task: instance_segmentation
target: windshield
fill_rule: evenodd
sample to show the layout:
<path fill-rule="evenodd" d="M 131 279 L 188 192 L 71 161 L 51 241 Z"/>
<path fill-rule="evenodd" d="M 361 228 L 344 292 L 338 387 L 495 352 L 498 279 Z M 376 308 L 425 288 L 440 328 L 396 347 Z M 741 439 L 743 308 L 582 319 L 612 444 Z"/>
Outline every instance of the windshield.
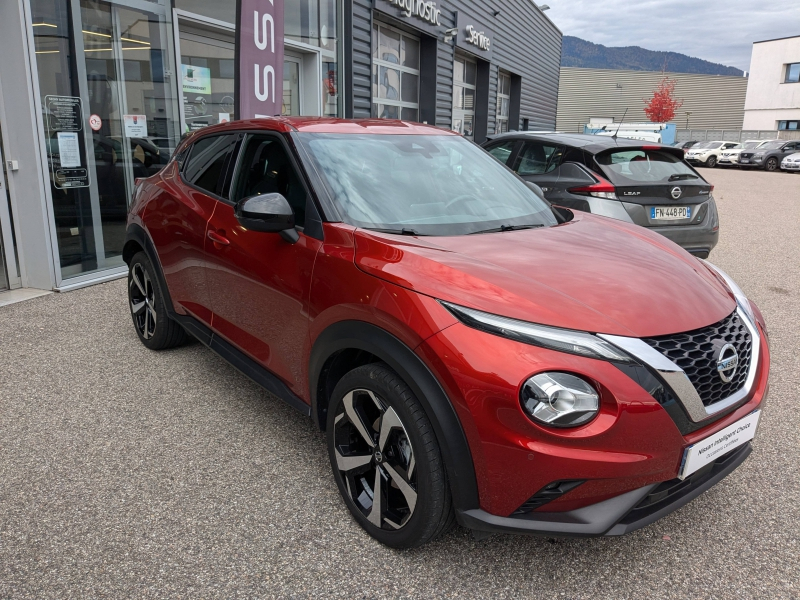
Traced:
<path fill-rule="evenodd" d="M 721 142 L 710 141 L 712 142 L 702 142 L 697 144 L 692 147 L 692 150 L 705 149 L 713 149 L 718 148 L 721 144 Z"/>
<path fill-rule="evenodd" d="M 758 147 L 763 142 L 759 141 L 748 141 L 743 144 L 743 148 L 746 149 L 754 149 Z"/>
<path fill-rule="evenodd" d="M 785 142 L 779 141 L 772 141 L 774 142 L 769 142 L 759 147 L 759 150 L 768 150 L 777 149 L 781 148 L 784 143 Z"/>
<path fill-rule="evenodd" d="M 429 135 L 325 134 L 301 133 L 296 136 L 307 149 L 345 221 L 356 226 L 399 233 L 426 235 L 461 235 L 495 229 L 554 225 L 558 222 L 548 204 L 538 196 L 520 179 L 481 148 L 459 136 Z"/>
<path fill-rule="evenodd" d="M 598 154 L 595 159 L 605 174 L 615 185 L 624 186 L 639 185 L 643 183 L 667 183 L 680 180 L 700 180 L 699 176 L 682 160 L 670 153 L 662 151 L 637 149 L 625 151 L 614 151 Z"/>

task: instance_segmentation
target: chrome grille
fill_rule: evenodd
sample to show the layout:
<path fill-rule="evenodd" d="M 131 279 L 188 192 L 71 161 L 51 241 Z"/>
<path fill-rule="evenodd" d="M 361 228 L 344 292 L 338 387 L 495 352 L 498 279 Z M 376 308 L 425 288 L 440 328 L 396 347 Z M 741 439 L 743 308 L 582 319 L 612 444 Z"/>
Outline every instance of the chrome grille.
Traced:
<path fill-rule="evenodd" d="M 750 332 L 737 313 L 733 312 L 730 316 L 714 325 L 685 333 L 649 338 L 643 340 L 682 368 L 695 388 L 705 407 L 709 406 L 726 398 L 743 387 L 746 381 L 752 354 L 752 340 Z M 720 378 L 716 366 L 718 356 L 721 349 L 725 344 L 732 344 L 736 349 L 739 356 L 739 363 L 735 373 L 730 382 L 725 382 Z"/>

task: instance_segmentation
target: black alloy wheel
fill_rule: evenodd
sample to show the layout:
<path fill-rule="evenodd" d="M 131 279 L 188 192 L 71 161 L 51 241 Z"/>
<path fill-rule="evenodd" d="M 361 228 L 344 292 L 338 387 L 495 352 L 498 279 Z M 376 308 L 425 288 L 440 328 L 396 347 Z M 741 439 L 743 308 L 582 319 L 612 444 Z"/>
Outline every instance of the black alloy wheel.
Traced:
<path fill-rule="evenodd" d="M 717 164 L 717 157 L 712 155 L 713 156 L 710 156 L 706 162 L 706 166 L 709 168 L 715 168 Z"/>
<path fill-rule="evenodd" d="M 128 289 L 129 305 L 134 326 L 141 342 L 150 349 L 159 350 L 173 347 L 183 344 L 188 337 L 180 324 L 169 318 L 151 262 L 144 252 L 139 252 L 132 259 L 129 266 Z"/>
<path fill-rule="evenodd" d="M 765 170 L 768 171 L 772 172 L 778 170 L 778 160 L 774 157 L 770 157 L 765 163 Z"/>
<path fill-rule="evenodd" d="M 421 406 L 405 383 L 384 364 L 376 363 L 357 368 L 345 375 L 336 387 L 328 410 L 327 429 L 328 448 L 335 479 L 349 509 L 361 526 L 372 536 L 383 543 L 396 548 L 416 547 L 434 538 L 452 525 L 454 516 L 440 451 L 431 425 Z"/>

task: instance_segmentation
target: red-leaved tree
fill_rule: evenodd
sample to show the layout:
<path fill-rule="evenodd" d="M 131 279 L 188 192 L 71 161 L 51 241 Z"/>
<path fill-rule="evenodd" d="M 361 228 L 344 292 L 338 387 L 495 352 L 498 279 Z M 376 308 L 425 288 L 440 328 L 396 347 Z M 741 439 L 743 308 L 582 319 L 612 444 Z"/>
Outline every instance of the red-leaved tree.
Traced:
<path fill-rule="evenodd" d="M 678 100 L 674 98 L 674 91 L 676 82 L 665 75 L 655 90 L 651 99 L 642 99 L 645 103 L 644 111 L 651 122 L 660 123 L 665 123 L 670 121 L 674 118 L 676 109 L 680 108 L 683 104 L 683 100 Z"/>

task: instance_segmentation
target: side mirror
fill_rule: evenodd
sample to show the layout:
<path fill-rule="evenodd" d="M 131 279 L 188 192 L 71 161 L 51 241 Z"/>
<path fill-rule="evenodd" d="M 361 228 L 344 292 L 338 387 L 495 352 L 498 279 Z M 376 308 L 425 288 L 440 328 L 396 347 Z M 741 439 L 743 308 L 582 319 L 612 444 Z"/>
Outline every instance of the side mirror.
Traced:
<path fill-rule="evenodd" d="M 241 225 L 247 230 L 270 233 L 280 233 L 293 243 L 299 239 L 295 230 L 295 216 L 293 210 L 284 196 L 278 193 L 271 193 L 249 197 L 243 199 L 236 204 L 234 214 Z"/>

